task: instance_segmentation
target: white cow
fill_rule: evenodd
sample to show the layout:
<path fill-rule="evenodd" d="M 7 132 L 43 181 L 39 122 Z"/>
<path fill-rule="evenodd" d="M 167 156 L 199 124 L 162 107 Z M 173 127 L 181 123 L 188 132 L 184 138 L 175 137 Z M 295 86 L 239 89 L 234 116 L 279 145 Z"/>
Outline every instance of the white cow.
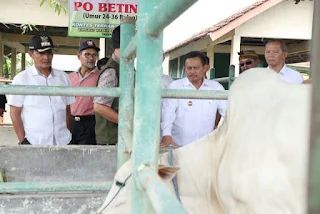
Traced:
<path fill-rule="evenodd" d="M 225 148 L 218 170 L 218 178 L 217 187 L 220 201 L 227 213 L 233 214 L 256 213 L 262 214 L 267 213 L 278 214 L 300 214 L 305 213 L 306 185 L 308 158 L 308 145 L 309 133 L 311 85 L 290 84 L 280 81 L 277 73 L 259 68 L 240 75 L 233 85 L 229 95 L 227 119 L 227 129 L 225 142 Z"/>
<path fill-rule="evenodd" d="M 310 85 L 289 84 L 281 81 L 276 73 L 267 69 L 256 68 L 245 72 L 238 77 L 233 84 L 229 93 L 228 111 L 226 117 L 219 128 L 205 137 L 193 143 L 174 151 L 174 165 L 178 165 L 180 169 L 177 173 L 177 177 L 181 200 L 182 204 L 188 213 L 218 214 L 222 213 L 235 214 L 304 214 L 306 209 L 306 185 L 308 146 L 310 98 Z M 130 213 L 130 188 L 131 178 L 127 182 L 125 187 L 120 190 L 118 195 L 114 197 L 119 188 L 116 182 L 123 183 L 131 171 L 131 161 L 129 161 L 120 168 L 115 177 L 115 181 L 104 204 L 98 212 L 105 213 Z M 162 154 L 159 158 L 159 164 L 168 165 L 168 154 Z M 171 180 L 163 178 L 164 182 L 173 190 Z"/>

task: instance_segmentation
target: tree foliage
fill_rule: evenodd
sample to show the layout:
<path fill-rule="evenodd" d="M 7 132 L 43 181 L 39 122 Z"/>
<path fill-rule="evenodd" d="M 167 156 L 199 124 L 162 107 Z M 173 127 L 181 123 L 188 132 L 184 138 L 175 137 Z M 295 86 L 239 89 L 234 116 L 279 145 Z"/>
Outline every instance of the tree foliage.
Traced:
<path fill-rule="evenodd" d="M 44 3 L 48 3 L 52 9 L 54 9 L 55 12 L 58 13 L 59 16 L 62 10 L 65 14 L 67 13 L 67 9 L 62 5 L 62 1 L 64 0 L 41 0 L 40 5 L 41 6 L 43 6 Z"/>
<path fill-rule="evenodd" d="M 10 57 L 6 56 L 4 56 L 3 70 L 3 74 L 2 74 L 5 78 L 9 79 L 11 76 L 11 72 L 12 68 L 11 67 L 12 59 Z M 17 65 L 16 70 L 16 74 L 17 74 L 22 71 L 22 57 L 21 53 L 16 55 L 16 61 Z M 26 56 L 26 68 L 31 67 L 34 63 L 31 58 L 27 58 Z M 1 73 L 0 76 L 1 78 Z"/>
<path fill-rule="evenodd" d="M 40 7 L 42 7 L 45 3 L 49 4 L 49 5 L 54 11 L 56 13 L 59 15 L 60 15 L 62 11 L 66 14 L 67 12 L 67 10 L 62 3 L 62 2 L 66 0 L 40 0 Z M 22 34 L 24 34 L 29 31 L 39 31 L 36 25 L 30 24 L 21 24 L 20 27 L 22 31 Z"/>

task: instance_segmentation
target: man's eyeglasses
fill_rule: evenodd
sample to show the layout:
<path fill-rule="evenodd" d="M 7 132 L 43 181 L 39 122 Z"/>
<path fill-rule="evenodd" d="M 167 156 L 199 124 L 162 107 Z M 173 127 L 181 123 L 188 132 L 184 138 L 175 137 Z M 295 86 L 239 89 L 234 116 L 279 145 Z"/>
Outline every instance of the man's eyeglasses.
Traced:
<path fill-rule="evenodd" d="M 90 57 L 94 58 L 98 57 L 98 54 L 96 53 L 84 53 L 84 55 L 86 58 L 90 58 Z"/>
<path fill-rule="evenodd" d="M 240 63 L 240 65 L 241 67 L 245 65 L 251 65 L 253 62 L 250 60 L 247 61 L 243 63 Z"/>

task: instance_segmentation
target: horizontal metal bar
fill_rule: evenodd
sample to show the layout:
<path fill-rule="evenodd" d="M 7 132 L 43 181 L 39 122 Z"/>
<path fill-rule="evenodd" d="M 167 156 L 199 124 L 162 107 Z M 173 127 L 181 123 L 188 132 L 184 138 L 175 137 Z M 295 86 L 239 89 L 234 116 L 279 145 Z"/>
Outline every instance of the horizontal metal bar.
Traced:
<path fill-rule="evenodd" d="M 155 170 L 147 166 L 143 166 L 139 168 L 136 179 L 140 183 L 138 184 L 142 187 L 150 201 L 153 206 L 155 213 L 163 214 L 168 213 L 182 214 L 186 214 L 186 212 L 174 194 L 168 188 L 155 171 Z"/>
<path fill-rule="evenodd" d="M 224 100 L 228 99 L 228 90 L 220 91 L 222 90 L 203 90 L 199 91 L 189 90 L 167 89 L 163 89 L 161 94 L 162 98 L 171 98 L 190 99 L 211 99 Z"/>
<path fill-rule="evenodd" d="M 56 86 L 40 86 L 20 85 L 0 85 L 0 94 L 4 94 L 25 95 L 49 95 L 56 96 L 54 95 L 61 96 L 98 96 L 119 97 L 121 93 L 121 92 L 120 88 L 111 88 L 89 87 L 78 87 Z"/>
<path fill-rule="evenodd" d="M 120 88 L 109 88 L 87 87 L 82 87 L 50 86 L 44 86 L 6 85 L 0 85 L 0 94 L 4 94 L 23 95 L 36 95 L 69 96 L 102 96 L 119 97 L 121 93 Z M 216 91 L 212 90 L 204 91 L 179 90 L 175 89 L 163 89 L 161 94 L 163 98 L 198 99 L 217 99 L 219 100 L 228 99 L 228 91 Z"/>
<path fill-rule="evenodd" d="M 230 79 L 230 77 L 224 77 L 220 78 L 211 79 L 214 80 L 220 83 L 228 83 Z M 234 80 L 236 78 L 231 78 L 231 80 Z"/>
<path fill-rule="evenodd" d="M 136 54 L 137 45 L 137 41 L 136 34 L 129 43 L 123 53 L 123 58 L 126 60 L 130 60 L 135 58 Z"/>
<path fill-rule="evenodd" d="M 220 83 L 228 83 L 228 82 L 230 78 L 228 77 L 221 77 L 223 78 L 218 78 L 212 79 Z"/>
<path fill-rule="evenodd" d="M 111 188 L 113 182 L 110 181 L 106 182 L 94 182 L 90 181 L 92 182 L 6 182 L 0 183 L 0 193 L 9 193 L 32 192 L 57 192 L 88 191 L 109 191 Z"/>
<path fill-rule="evenodd" d="M 146 33 L 150 36 L 157 37 L 166 26 L 167 26 L 174 20 L 178 17 L 185 11 L 194 4 L 198 0 L 165 0 L 161 2 L 160 6 L 156 8 L 148 18 L 146 25 Z"/>

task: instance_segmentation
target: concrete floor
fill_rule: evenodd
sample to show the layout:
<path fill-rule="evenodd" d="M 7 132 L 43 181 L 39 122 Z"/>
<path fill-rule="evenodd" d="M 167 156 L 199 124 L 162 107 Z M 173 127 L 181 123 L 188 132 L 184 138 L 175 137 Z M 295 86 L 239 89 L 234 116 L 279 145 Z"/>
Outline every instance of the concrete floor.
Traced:
<path fill-rule="evenodd" d="M 18 138 L 17 138 L 15 133 L 13 127 L 8 127 L 0 126 L 0 146 L 18 146 Z"/>
<path fill-rule="evenodd" d="M 0 146 L 16 146 L 18 142 L 16 135 L 12 126 L 12 122 L 10 116 L 10 109 L 9 105 L 6 105 L 6 111 L 8 112 L 5 112 L 3 118 L 0 117 L 0 123 L 9 124 L 11 125 L 0 126 Z"/>
<path fill-rule="evenodd" d="M 116 162 L 117 150 L 115 146 L 56 146 L 52 147 L 40 146 L 0 146 L 0 168 L 4 168 L 7 182 L 65 182 L 75 182 L 79 184 L 84 181 L 88 182 L 99 182 L 112 181 L 116 170 Z M 85 214 L 94 213 L 101 206 L 107 195 L 107 191 L 77 191 L 63 192 L 36 193 L 31 192 L 23 193 L 0 194 L 0 214 L 35 214 L 39 213 L 44 214 Z"/>

